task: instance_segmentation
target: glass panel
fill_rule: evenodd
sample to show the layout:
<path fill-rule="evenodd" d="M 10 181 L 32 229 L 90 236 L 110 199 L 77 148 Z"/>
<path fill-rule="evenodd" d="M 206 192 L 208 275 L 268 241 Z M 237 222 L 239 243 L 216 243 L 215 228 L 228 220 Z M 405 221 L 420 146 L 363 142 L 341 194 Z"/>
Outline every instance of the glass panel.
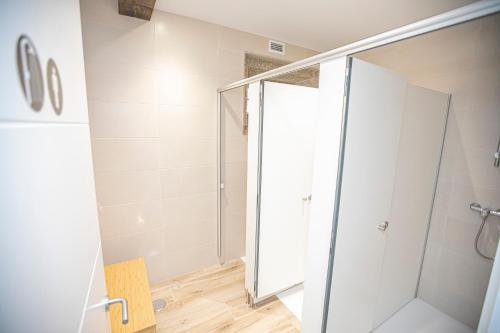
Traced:
<path fill-rule="evenodd" d="M 225 261 L 245 256 L 246 197 L 247 148 L 247 137 L 244 125 L 245 120 L 246 94 L 246 86 L 223 92 L 220 99 L 221 115 L 221 181 L 224 187 L 221 192 L 221 200 L 220 204 L 221 222 L 222 259 Z"/>

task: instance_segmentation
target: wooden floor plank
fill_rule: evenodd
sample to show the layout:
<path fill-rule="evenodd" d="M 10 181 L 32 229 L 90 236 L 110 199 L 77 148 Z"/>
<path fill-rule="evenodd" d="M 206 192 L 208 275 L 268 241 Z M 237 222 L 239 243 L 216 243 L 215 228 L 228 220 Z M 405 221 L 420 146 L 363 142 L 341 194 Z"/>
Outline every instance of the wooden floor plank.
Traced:
<path fill-rule="evenodd" d="M 210 267 L 200 271 L 180 276 L 155 286 L 152 295 L 153 299 L 164 298 L 167 302 L 167 308 L 156 313 L 157 333 L 234 333 L 238 332 L 247 333 L 300 333 L 300 322 L 284 305 L 278 298 L 256 309 L 250 308 L 246 303 L 246 296 L 244 288 L 244 263 L 240 260 L 233 260 L 222 265 Z"/>

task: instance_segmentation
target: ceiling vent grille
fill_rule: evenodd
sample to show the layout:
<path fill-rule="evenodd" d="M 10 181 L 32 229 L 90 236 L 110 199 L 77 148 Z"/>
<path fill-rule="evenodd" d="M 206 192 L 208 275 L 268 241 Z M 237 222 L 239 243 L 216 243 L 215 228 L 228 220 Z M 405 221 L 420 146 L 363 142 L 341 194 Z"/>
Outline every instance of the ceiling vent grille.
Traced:
<path fill-rule="evenodd" d="M 268 49 L 269 52 L 278 54 L 285 55 L 285 45 L 284 43 L 272 40 L 269 40 Z"/>

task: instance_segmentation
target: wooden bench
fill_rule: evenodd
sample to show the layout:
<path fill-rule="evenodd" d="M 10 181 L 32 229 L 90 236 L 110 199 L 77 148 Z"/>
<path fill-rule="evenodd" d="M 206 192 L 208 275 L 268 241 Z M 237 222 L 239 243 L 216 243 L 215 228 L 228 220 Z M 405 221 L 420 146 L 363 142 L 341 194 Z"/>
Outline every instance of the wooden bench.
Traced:
<path fill-rule="evenodd" d="M 107 289 L 109 298 L 124 297 L 128 300 L 128 310 L 129 320 L 128 324 L 123 325 L 121 321 L 121 310 L 120 306 L 111 306 L 109 314 L 112 329 L 112 333 L 156 333 L 156 324 L 145 263 L 143 258 L 136 259 L 105 266 L 105 273 Z"/>

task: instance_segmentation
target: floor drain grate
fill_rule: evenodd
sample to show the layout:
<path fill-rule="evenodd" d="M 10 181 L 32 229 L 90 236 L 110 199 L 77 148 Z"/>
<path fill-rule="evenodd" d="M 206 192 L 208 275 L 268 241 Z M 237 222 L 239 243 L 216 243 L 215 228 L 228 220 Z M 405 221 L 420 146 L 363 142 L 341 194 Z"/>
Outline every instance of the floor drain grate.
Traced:
<path fill-rule="evenodd" d="M 158 312 L 164 309 L 165 308 L 167 303 L 166 302 L 164 299 L 157 299 L 152 302 L 153 303 L 153 307 L 155 312 Z"/>

